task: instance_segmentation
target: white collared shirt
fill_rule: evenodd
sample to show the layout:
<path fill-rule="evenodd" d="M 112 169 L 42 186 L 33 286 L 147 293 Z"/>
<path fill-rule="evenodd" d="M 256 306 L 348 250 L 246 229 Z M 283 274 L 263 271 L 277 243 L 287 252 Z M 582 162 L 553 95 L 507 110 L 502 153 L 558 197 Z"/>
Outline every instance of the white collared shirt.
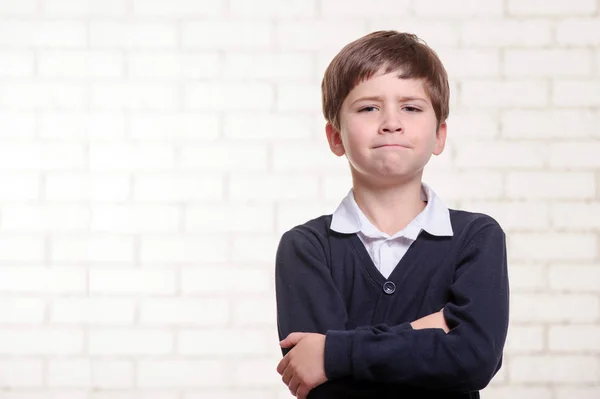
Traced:
<path fill-rule="evenodd" d="M 337 232 L 347 234 L 356 233 L 364 245 L 375 265 L 384 277 L 388 278 L 399 262 L 406 253 L 411 245 L 417 238 L 421 231 L 425 230 L 430 234 L 438 236 L 452 236 L 453 232 L 448 209 L 428 185 L 422 182 L 421 195 L 422 200 L 427 201 L 426 207 L 402 230 L 392 235 L 382 232 L 373 225 L 357 205 L 352 188 L 332 215 L 331 229 Z"/>

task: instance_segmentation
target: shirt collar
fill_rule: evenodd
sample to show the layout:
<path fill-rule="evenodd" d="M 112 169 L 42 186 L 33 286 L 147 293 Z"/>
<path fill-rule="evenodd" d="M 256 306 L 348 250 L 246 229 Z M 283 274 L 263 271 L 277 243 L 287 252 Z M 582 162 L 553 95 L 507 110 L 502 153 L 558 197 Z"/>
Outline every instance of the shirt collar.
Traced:
<path fill-rule="evenodd" d="M 426 184 L 422 182 L 421 198 L 427 202 L 425 209 L 401 231 L 395 234 L 392 238 L 399 236 L 416 239 L 421 230 L 425 230 L 430 234 L 438 236 L 453 236 L 453 231 L 448 208 L 443 203 L 431 188 Z M 332 215 L 331 229 L 337 232 L 345 234 L 351 234 L 360 232 L 368 237 L 377 238 L 386 238 L 390 236 L 379 231 L 368 219 L 356 204 L 352 188 Z"/>

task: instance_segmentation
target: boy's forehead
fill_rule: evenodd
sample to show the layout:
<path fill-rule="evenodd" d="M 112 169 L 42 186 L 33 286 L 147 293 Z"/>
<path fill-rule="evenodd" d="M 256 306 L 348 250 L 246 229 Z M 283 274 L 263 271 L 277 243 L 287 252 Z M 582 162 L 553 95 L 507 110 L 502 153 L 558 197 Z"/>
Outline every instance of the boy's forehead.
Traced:
<path fill-rule="evenodd" d="M 387 73 L 378 73 L 367 79 L 363 80 L 354 86 L 350 91 L 346 99 L 364 96 L 376 96 L 381 95 L 390 96 L 397 95 L 398 97 L 411 96 L 421 96 L 429 100 L 425 86 L 425 80 L 421 78 L 400 78 L 401 71 L 394 71 Z"/>

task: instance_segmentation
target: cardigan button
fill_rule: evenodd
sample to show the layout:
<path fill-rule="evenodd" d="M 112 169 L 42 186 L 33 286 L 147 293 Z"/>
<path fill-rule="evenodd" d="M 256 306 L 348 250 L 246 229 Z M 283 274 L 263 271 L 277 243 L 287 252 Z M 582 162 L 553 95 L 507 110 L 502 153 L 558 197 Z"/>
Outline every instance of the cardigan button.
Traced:
<path fill-rule="evenodd" d="M 391 281 L 386 281 L 383 286 L 383 290 L 386 294 L 390 295 L 394 293 L 396 289 L 396 288 L 395 284 Z"/>

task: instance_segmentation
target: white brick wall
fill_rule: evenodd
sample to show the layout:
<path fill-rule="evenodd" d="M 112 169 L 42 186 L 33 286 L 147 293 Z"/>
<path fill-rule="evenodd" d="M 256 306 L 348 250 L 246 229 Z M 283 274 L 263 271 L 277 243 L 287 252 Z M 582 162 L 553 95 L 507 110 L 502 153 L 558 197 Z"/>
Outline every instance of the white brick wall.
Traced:
<path fill-rule="evenodd" d="M 324 137 L 319 87 L 324 69 L 341 46 L 365 33 L 385 28 L 417 33 L 438 51 L 449 72 L 452 88 L 448 146 L 424 176 L 449 206 L 488 213 L 497 219 L 507 232 L 512 299 L 511 323 L 503 369 L 481 396 L 485 399 L 594 399 L 600 397 L 600 68 L 600 2 L 596 0 L 457 0 L 374 0 L 370 2 L 331 0 L 0 0 L 0 399 L 281 399 L 291 397 L 274 369 L 280 356 L 277 340 L 272 266 L 279 236 L 293 225 L 332 211 L 350 187 L 346 161 L 330 154 Z"/>

